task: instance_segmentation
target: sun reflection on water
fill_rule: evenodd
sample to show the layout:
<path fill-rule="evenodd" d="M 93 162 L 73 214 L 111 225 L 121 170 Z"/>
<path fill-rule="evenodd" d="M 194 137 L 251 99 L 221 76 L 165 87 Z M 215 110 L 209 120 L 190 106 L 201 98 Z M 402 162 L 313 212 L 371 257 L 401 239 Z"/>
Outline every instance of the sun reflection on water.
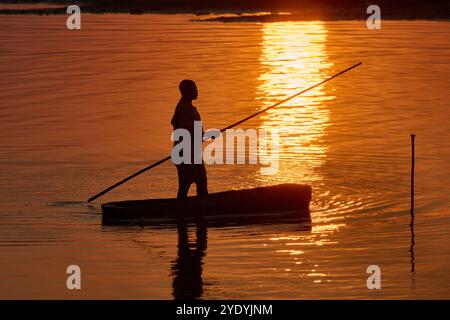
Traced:
<path fill-rule="evenodd" d="M 257 95 L 261 103 L 261 108 L 269 106 L 295 93 L 321 81 L 330 76 L 328 70 L 334 65 L 329 62 L 325 45 L 327 32 L 323 22 L 284 22 L 264 24 L 263 29 L 262 52 L 260 59 L 261 74 L 259 78 L 260 84 L 257 89 Z M 334 99 L 333 92 L 321 86 L 303 95 L 299 96 L 276 108 L 270 110 L 261 117 L 260 128 L 270 129 L 277 128 L 280 133 L 280 169 L 276 175 L 258 177 L 267 183 L 282 182 L 308 183 L 324 179 L 318 169 L 325 161 L 327 154 L 327 147 L 322 141 L 326 128 L 329 124 L 329 112 L 326 102 Z M 328 221 L 324 221 L 321 225 L 314 227 L 311 233 L 295 235 L 284 235 L 268 238 L 271 243 L 285 244 L 286 249 L 280 249 L 275 252 L 292 257 L 293 267 L 288 271 L 301 277 L 311 277 L 313 282 L 319 283 L 327 274 L 320 272 L 318 264 L 310 264 L 307 260 L 301 261 L 306 249 L 313 247 L 321 247 L 335 243 L 327 237 L 338 230 L 341 225 Z"/>
<path fill-rule="evenodd" d="M 332 65 L 328 60 L 325 45 L 327 31 L 322 22 L 284 22 L 264 24 L 263 29 L 262 52 L 260 59 L 261 73 L 259 78 L 260 84 L 257 89 L 257 95 L 260 99 L 262 108 L 269 106 L 293 94 L 323 80 L 330 75 L 326 72 Z M 280 132 L 280 169 L 277 175 L 260 177 L 266 181 L 291 182 L 320 179 L 316 175 L 320 174 L 315 169 L 323 163 L 327 153 L 327 147 L 320 142 L 329 121 L 329 112 L 324 102 L 335 98 L 329 93 L 325 93 L 324 87 L 319 87 L 303 95 L 299 96 L 274 109 L 270 110 L 261 117 L 262 122 L 260 128 L 270 129 L 277 128 Z"/>

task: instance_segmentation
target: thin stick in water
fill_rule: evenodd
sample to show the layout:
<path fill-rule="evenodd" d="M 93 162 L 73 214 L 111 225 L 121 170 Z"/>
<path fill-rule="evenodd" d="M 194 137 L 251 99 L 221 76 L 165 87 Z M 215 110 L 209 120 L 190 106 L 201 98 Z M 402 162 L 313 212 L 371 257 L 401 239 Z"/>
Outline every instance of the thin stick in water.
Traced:
<path fill-rule="evenodd" d="M 412 147 L 411 152 L 412 152 L 411 163 L 411 215 L 415 214 L 414 213 L 414 181 L 415 153 L 415 134 L 411 134 L 411 143 Z"/>
<path fill-rule="evenodd" d="M 411 153 L 412 151 L 411 158 L 411 208 L 410 213 L 411 217 L 410 224 L 410 231 L 411 235 L 410 246 L 410 261 L 412 276 L 413 274 L 412 283 L 413 287 L 415 287 L 415 281 L 414 277 L 415 269 L 415 264 L 414 247 L 415 243 L 414 224 L 414 177 L 415 155 L 415 134 L 411 134 L 411 147 L 412 145 Z"/>

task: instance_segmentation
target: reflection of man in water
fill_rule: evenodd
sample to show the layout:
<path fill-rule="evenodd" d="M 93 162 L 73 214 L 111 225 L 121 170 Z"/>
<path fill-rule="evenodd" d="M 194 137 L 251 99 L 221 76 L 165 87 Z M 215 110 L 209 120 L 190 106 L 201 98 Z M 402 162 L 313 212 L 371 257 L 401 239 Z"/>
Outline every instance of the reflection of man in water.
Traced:
<path fill-rule="evenodd" d="M 187 225 L 184 221 L 178 222 L 178 257 L 175 261 L 172 267 L 173 281 L 173 295 L 175 299 L 193 299 L 200 298 L 203 292 L 202 271 L 202 259 L 205 255 L 205 251 L 207 246 L 207 227 L 205 221 L 199 221 L 197 222 L 196 237 L 196 243 L 192 244 L 189 243 L 188 234 L 188 229 Z"/>
<path fill-rule="evenodd" d="M 192 101 L 197 99 L 198 95 L 198 91 L 195 82 L 191 80 L 182 80 L 178 86 L 182 96 L 176 107 L 175 112 L 171 121 L 174 130 L 182 128 L 188 130 L 191 136 L 191 164 L 184 164 L 184 163 L 177 165 L 178 179 L 179 186 L 177 198 L 186 198 L 191 184 L 195 182 L 197 189 L 197 196 L 204 196 L 208 194 L 207 187 L 207 179 L 206 170 L 204 164 L 194 164 L 194 121 L 201 121 L 200 115 L 195 106 L 193 106 Z"/>

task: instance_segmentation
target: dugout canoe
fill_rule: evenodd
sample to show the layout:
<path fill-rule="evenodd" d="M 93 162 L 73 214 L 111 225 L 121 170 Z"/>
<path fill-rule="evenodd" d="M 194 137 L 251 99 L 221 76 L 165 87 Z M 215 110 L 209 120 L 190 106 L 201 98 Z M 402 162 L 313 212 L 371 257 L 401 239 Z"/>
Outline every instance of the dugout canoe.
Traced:
<path fill-rule="evenodd" d="M 136 200 L 113 202 L 102 204 L 102 224 L 107 225 L 118 225 L 158 223 L 196 220 L 201 216 L 207 220 L 224 221 L 232 220 L 273 221 L 280 219 L 291 219 L 310 220 L 310 212 L 309 207 L 312 191 L 310 185 L 294 184 L 282 184 L 270 186 L 213 193 L 202 199 L 195 196 L 182 200 L 174 199 L 160 199 Z"/>

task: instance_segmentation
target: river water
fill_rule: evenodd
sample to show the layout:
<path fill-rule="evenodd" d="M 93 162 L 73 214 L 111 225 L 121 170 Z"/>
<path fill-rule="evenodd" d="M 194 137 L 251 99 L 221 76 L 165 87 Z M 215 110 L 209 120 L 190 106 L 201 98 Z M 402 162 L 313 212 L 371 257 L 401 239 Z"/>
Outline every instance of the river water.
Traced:
<path fill-rule="evenodd" d="M 450 298 L 450 208 L 450 191 L 445 184 L 450 177 L 450 146 L 448 89 L 450 85 L 450 22 L 383 21 L 382 30 L 368 30 L 364 21 L 256 23 L 212 23 L 190 22 L 191 15 L 82 15 L 82 30 L 67 30 L 65 16 L 2 16 L 0 20 L 0 173 L 0 298 L 170 299 L 180 297 L 211 299 L 311 299 Z M 277 175 L 261 175 L 259 165 L 208 165 L 209 192 L 288 182 L 311 184 L 313 191 L 311 231 L 294 224 L 277 223 L 243 226 L 188 227 L 187 231 L 178 226 L 140 227 L 102 227 L 100 204 L 112 200 L 175 197 L 177 187 L 176 170 L 169 161 L 87 205 L 84 201 L 106 187 L 170 153 L 170 119 L 178 99 L 177 83 L 186 77 L 196 81 L 200 92 L 196 104 L 206 128 L 221 128 L 324 79 L 360 61 L 363 65 L 320 87 L 246 123 L 241 128 L 278 129 L 280 133 L 280 166 Z M 416 133 L 415 226 L 410 229 L 410 133 Z M 68 265 L 79 265 L 82 275 L 82 290 L 66 289 Z M 366 269 L 373 264 L 381 269 L 381 290 L 368 290 Z M 195 242 L 196 234 L 202 240 L 186 259 L 179 247 L 179 237 Z"/>

